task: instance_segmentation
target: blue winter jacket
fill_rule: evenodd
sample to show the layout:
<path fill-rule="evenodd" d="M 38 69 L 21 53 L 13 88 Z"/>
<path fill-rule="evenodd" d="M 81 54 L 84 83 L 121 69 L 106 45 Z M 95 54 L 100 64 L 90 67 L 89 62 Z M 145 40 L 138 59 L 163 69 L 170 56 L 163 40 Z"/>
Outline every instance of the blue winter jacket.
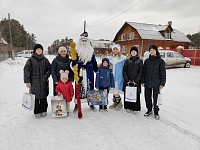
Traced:
<path fill-rule="evenodd" d="M 109 87 L 114 88 L 115 86 L 114 79 L 112 70 L 108 67 L 110 66 L 101 66 L 96 73 L 96 78 L 95 87 L 97 88 L 101 87 L 102 88 L 111 88 Z"/>
<path fill-rule="evenodd" d="M 115 89 L 118 90 L 122 90 L 123 88 L 123 84 L 124 80 L 123 75 L 123 68 L 126 58 L 125 56 L 121 54 L 120 57 L 119 56 L 116 64 L 114 64 L 113 58 L 115 57 L 114 55 L 108 56 L 108 58 L 110 62 L 110 63 L 113 67 L 113 73 L 115 84 Z"/>

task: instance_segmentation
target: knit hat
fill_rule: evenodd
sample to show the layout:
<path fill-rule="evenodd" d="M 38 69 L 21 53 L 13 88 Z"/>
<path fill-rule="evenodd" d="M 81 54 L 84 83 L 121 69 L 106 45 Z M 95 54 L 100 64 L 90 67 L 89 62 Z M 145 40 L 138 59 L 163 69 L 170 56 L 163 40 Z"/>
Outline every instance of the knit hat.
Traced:
<path fill-rule="evenodd" d="M 120 44 L 113 44 L 112 49 L 112 51 L 115 47 L 116 48 L 120 51 Z"/>
<path fill-rule="evenodd" d="M 156 50 L 156 55 L 160 53 L 159 52 L 158 49 L 156 45 L 151 45 L 149 48 L 149 52 L 151 48 L 152 49 Z"/>
<path fill-rule="evenodd" d="M 68 79 L 69 70 L 68 72 L 68 70 L 62 71 L 64 70 L 60 70 L 60 80 L 63 81 L 63 78 L 67 78 Z"/>
<path fill-rule="evenodd" d="M 36 49 L 41 48 L 43 52 L 43 46 L 40 44 L 35 44 L 33 50 L 34 55 L 36 51 Z"/>
<path fill-rule="evenodd" d="M 108 61 L 107 62 L 109 66 L 109 59 L 107 58 L 103 58 L 102 61 L 102 65 L 104 61 Z"/>
<path fill-rule="evenodd" d="M 130 54 L 133 50 L 137 52 L 138 55 L 138 48 L 135 46 L 130 49 Z"/>
<path fill-rule="evenodd" d="M 62 46 L 60 47 L 59 47 L 58 51 L 59 55 L 61 51 L 66 51 L 67 53 L 67 49 L 63 46 Z"/>

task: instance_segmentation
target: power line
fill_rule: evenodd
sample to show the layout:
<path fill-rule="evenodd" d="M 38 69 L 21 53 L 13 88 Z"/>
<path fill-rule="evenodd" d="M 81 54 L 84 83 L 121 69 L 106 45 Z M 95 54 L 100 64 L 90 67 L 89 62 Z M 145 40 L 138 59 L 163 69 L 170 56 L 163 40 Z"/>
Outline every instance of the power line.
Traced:
<path fill-rule="evenodd" d="M 115 16 L 103 22 L 93 25 L 91 26 L 94 26 L 102 24 L 110 21 L 121 15 L 134 7 L 143 1 L 144 0 L 141 0 L 135 4 L 122 12 Z"/>
<path fill-rule="evenodd" d="M 90 24 L 92 24 L 103 18 L 105 16 L 109 14 L 114 11 L 114 10 L 118 8 L 118 6 L 122 3 L 124 3 L 124 0 L 120 0 L 122 1 L 119 1 L 116 5 L 112 7 L 112 9 L 107 10 L 106 13 L 105 13 L 97 18 L 93 21 L 91 22 L 92 21 L 88 21 L 92 23 Z"/>

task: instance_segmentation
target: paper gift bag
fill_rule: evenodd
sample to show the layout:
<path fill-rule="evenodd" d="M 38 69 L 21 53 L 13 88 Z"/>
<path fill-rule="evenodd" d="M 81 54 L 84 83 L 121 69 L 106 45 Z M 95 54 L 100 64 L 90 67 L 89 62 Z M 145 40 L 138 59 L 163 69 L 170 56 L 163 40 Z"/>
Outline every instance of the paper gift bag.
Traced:
<path fill-rule="evenodd" d="M 125 101 L 130 102 L 136 102 L 137 98 L 137 87 L 134 87 L 126 86 L 125 99 Z"/>
<path fill-rule="evenodd" d="M 162 94 L 161 89 L 159 95 L 158 93 L 157 101 L 157 105 L 162 105 Z"/>
<path fill-rule="evenodd" d="M 103 95 L 103 91 L 101 90 L 96 91 L 94 90 L 88 90 L 87 94 L 87 98 L 89 105 L 107 105 L 107 101 L 104 97 Z"/>
<path fill-rule="evenodd" d="M 66 101 L 65 99 L 61 99 L 57 97 L 59 96 L 52 96 L 51 99 L 52 116 L 53 117 L 66 117 L 67 115 L 66 105 Z"/>
<path fill-rule="evenodd" d="M 35 95 L 34 94 L 24 93 L 23 96 L 22 104 L 22 108 L 24 108 L 24 109 L 32 111 L 35 107 Z"/>

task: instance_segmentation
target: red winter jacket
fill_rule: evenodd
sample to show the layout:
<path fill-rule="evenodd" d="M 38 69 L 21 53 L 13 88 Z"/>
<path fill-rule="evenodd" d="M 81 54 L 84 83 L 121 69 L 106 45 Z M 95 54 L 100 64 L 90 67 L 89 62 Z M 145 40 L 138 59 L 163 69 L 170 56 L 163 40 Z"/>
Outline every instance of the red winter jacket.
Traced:
<path fill-rule="evenodd" d="M 73 86 L 71 81 L 69 81 L 65 83 L 64 83 L 61 81 L 59 81 L 56 87 L 56 93 L 61 93 L 62 94 L 64 99 L 66 99 L 66 102 L 71 102 L 72 100 L 73 94 L 74 96 L 74 91 Z"/>

